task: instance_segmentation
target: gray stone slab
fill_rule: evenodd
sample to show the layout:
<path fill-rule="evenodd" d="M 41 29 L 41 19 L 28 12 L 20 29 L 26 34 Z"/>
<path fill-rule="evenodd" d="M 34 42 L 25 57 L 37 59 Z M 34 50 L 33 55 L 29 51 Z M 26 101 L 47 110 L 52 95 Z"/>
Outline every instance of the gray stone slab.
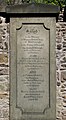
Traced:
<path fill-rule="evenodd" d="M 37 3 L 30 3 L 28 4 L 24 3 L 26 4 L 16 5 L 10 5 L 6 7 L 6 12 L 9 13 L 49 13 L 47 14 L 52 13 L 59 13 L 60 9 L 59 6 L 54 5 L 50 5 Z"/>
<path fill-rule="evenodd" d="M 10 57 L 10 120 L 56 120 L 56 79 L 55 75 L 56 77 L 55 69 L 56 71 L 55 62 L 55 35 L 56 29 L 55 24 L 56 22 L 55 17 L 51 18 L 50 17 L 46 17 L 40 18 L 42 17 L 32 18 L 28 18 L 24 17 L 26 18 L 10 18 L 10 52 L 11 50 Z"/>

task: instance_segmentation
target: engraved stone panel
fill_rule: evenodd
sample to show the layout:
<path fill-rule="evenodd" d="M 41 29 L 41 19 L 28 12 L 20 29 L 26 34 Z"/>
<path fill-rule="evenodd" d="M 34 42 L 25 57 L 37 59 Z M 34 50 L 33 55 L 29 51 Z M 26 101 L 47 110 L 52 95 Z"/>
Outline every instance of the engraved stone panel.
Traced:
<path fill-rule="evenodd" d="M 29 23 L 23 23 L 20 28 L 17 29 L 17 49 L 16 47 L 17 51 L 17 107 L 21 109 L 23 113 L 44 113 L 45 109 L 49 108 L 50 104 L 50 98 L 49 87 L 50 79 L 49 74 L 50 70 L 49 63 L 50 58 L 49 54 L 50 48 L 49 49 L 50 39 L 50 29 L 46 28 L 44 24 L 42 23 L 35 23 L 37 24 Z"/>
<path fill-rule="evenodd" d="M 55 45 L 55 18 L 38 18 L 40 17 L 34 18 L 30 18 L 24 17 L 26 18 L 11 18 L 10 21 L 10 47 L 11 51 L 10 56 L 10 97 L 10 120 L 55 120 L 56 118 L 56 108 L 55 104 L 56 100 L 55 101 L 56 95 L 56 91 L 55 84 L 56 86 L 55 75 L 55 53 L 54 49 Z"/>

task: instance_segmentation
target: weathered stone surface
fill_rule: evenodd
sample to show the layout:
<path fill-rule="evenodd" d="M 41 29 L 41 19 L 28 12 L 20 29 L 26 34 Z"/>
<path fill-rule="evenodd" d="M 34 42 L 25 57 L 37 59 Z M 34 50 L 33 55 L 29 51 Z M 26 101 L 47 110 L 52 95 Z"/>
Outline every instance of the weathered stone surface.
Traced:
<path fill-rule="evenodd" d="M 9 102 L 7 98 L 2 98 L 4 99 L 0 98 L 0 120 L 2 119 L 5 120 L 5 119 L 9 119 Z"/>
<path fill-rule="evenodd" d="M 55 104 L 56 104 L 55 98 L 56 92 L 55 86 L 56 82 L 55 77 L 55 49 L 54 51 L 55 45 L 55 18 L 48 17 L 46 18 L 39 18 L 35 17 L 37 18 L 11 18 L 10 21 L 11 21 L 10 24 L 11 28 L 10 29 L 10 34 L 11 54 L 11 70 L 10 68 L 11 74 L 11 85 L 10 90 L 11 94 L 10 99 L 11 106 L 10 107 L 10 118 L 11 120 L 15 119 L 19 120 L 24 118 L 25 120 L 31 118 L 27 115 L 29 114 L 33 120 L 38 119 L 38 120 L 42 119 L 46 120 L 55 120 L 56 116 Z M 49 68 L 49 63 L 52 66 L 50 67 Z M 15 108 L 15 103 L 18 106 L 16 107 Z M 27 117 L 26 119 L 25 115 L 26 113 Z M 19 112 L 19 117 L 18 114 L 18 110 Z M 17 78 L 17 83 L 16 81 Z M 35 114 L 35 119 L 34 117 Z M 17 32 L 17 36 L 16 34 Z M 50 50 L 50 54 L 49 52 Z M 39 118 L 38 116 L 39 114 Z"/>
<path fill-rule="evenodd" d="M 49 13 L 47 14 L 52 14 L 53 12 L 54 16 L 58 13 L 59 13 L 60 9 L 60 7 L 55 5 L 50 4 L 52 5 L 49 4 L 45 4 L 39 3 L 41 4 L 33 2 L 31 3 L 28 4 L 28 3 L 23 4 L 19 5 L 21 4 L 17 5 L 19 4 L 15 5 L 11 5 L 6 7 L 6 13 L 36 13 L 34 14 L 39 13 L 47 13 L 45 14 Z M 18 0 L 18 2 L 19 2 L 19 1 Z"/>
<path fill-rule="evenodd" d="M 5 23 L 5 19 L 4 19 L 1 17 L 2 24 L 0 24 L 0 51 L 8 51 L 9 41 L 8 42 L 9 38 L 9 32 L 8 34 L 9 31 L 8 30 L 9 26 L 10 25 Z"/>
<path fill-rule="evenodd" d="M 57 28 L 56 29 L 56 57 L 57 73 L 57 79 L 56 79 L 58 84 L 57 85 L 57 92 L 56 90 L 57 95 L 56 100 L 57 98 L 57 102 L 56 106 L 57 106 L 56 108 L 57 112 L 56 116 L 56 120 L 66 120 L 66 91 L 65 87 L 66 83 L 66 69 L 62 70 L 61 69 L 61 63 L 66 63 L 66 46 L 64 45 L 66 41 L 66 32 L 62 32 L 65 31 L 66 31 L 66 23 L 61 22 L 57 22 L 59 23 L 56 23 Z M 0 84 L 3 84 L 4 82 L 4 88 L 2 92 L 1 89 L 0 90 L 1 91 L 0 94 L 0 120 L 9 120 L 9 93 L 8 95 L 9 86 L 6 92 L 5 90 L 4 92 L 5 88 L 5 84 L 9 85 L 7 84 L 9 83 L 9 79 L 8 75 L 1 75 L 0 78 Z M 0 31 L 2 34 L 0 34 L 2 36 L 0 37 L 2 49 L 0 49 L 1 52 L 3 49 L 3 43 L 2 43 L 4 39 L 3 40 L 2 35 L 5 35 L 5 32 L 3 32 L 5 26 L 6 30 L 6 35 L 7 33 L 6 37 L 7 35 L 6 40 L 7 38 L 9 42 L 9 33 L 8 35 L 9 31 L 9 25 L 5 24 L 4 25 L 5 19 L 3 21 L 3 18 L 1 18 L 2 20 L 2 24 L 1 22 L 0 26 L 1 24 Z M 1 64 L 0 62 L 0 67 L 8 67 L 8 64 L 5 63 Z M 57 45 L 60 45 L 58 44 L 62 44 L 62 46 L 61 50 L 59 50 L 57 49 Z M 5 113 L 7 114 L 5 119 L 4 115 L 3 110 L 8 112 Z M 1 30 L 2 28 L 3 26 L 3 30 Z"/>
<path fill-rule="evenodd" d="M 10 70 L 6 67 L 7 68 L 2 68 L 1 66 L 0 71 L 0 75 L 8 75 L 10 73 L 8 71 Z"/>
<path fill-rule="evenodd" d="M 57 78 L 57 101 L 58 99 L 57 104 L 57 119 L 60 120 L 65 120 L 66 118 L 66 116 L 64 115 L 66 111 L 66 23 L 60 22 L 59 22 L 55 25 L 57 25 L 56 34 L 57 38 L 56 36 L 56 46 L 59 46 L 56 48 L 56 52 L 57 56 L 56 58 L 57 72 L 57 76 L 56 74 Z"/>
<path fill-rule="evenodd" d="M 7 91 L 5 92 L 9 91 L 9 83 L 7 82 L 3 82 L 5 83 L 0 82 L 0 90 L 1 92 L 5 91 L 3 92 Z M 6 95 L 7 95 L 7 94 L 6 93 Z"/>
<path fill-rule="evenodd" d="M 0 54 L 0 63 L 8 63 L 8 55 L 3 53 L 4 54 Z"/>
<path fill-rule="evenodd" d="M 9 24 L 6 24 L 5 22 L 5 18 L 1 17 L 0 18 L 0 120 L 9 120 L 9 74 L 8 70 L 9 72 L 8 65 L 9 67 L 8 58 L 9 58 L 8 53 L 9 40 L 9 36 L 8 29 Z"/>

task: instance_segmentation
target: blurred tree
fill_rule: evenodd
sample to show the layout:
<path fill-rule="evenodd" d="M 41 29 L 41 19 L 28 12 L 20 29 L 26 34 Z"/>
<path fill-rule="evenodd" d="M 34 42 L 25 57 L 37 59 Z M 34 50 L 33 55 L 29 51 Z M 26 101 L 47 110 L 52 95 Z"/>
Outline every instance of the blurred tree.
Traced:
<path fill-rule="evenodd" d="M 43 0 L 43 3 L 56 5 L 60 6 L 60 10 L 62 10 L 62 7 L 64 7 L 66 3 L 66 0 Z"/>
<path fill-rule="evenodd" d="M 66 4 L 66 0 L 33 0 L 34 1 L 37 3 L 42 3 L 51 4 L 63 6 Z M 22 0 L 6 0 L 4 0 L 8 3 L 14 3 L 15 1 L 19 1 L 18 2 Z M 23 0 L 24 1 L 28 2 L 27 1 L 27 0 Z M 28 0 L 31 2 L 32 0 Z"/>

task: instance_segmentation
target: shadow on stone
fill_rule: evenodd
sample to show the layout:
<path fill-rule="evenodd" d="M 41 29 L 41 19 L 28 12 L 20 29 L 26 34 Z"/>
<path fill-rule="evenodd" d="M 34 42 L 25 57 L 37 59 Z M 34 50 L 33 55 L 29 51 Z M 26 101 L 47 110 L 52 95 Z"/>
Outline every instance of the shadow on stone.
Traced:
<path fill-rule="evenodd" d="M 63 21 L 66 22 L 66 7 L 65 5 L 63 17 Z"/>

